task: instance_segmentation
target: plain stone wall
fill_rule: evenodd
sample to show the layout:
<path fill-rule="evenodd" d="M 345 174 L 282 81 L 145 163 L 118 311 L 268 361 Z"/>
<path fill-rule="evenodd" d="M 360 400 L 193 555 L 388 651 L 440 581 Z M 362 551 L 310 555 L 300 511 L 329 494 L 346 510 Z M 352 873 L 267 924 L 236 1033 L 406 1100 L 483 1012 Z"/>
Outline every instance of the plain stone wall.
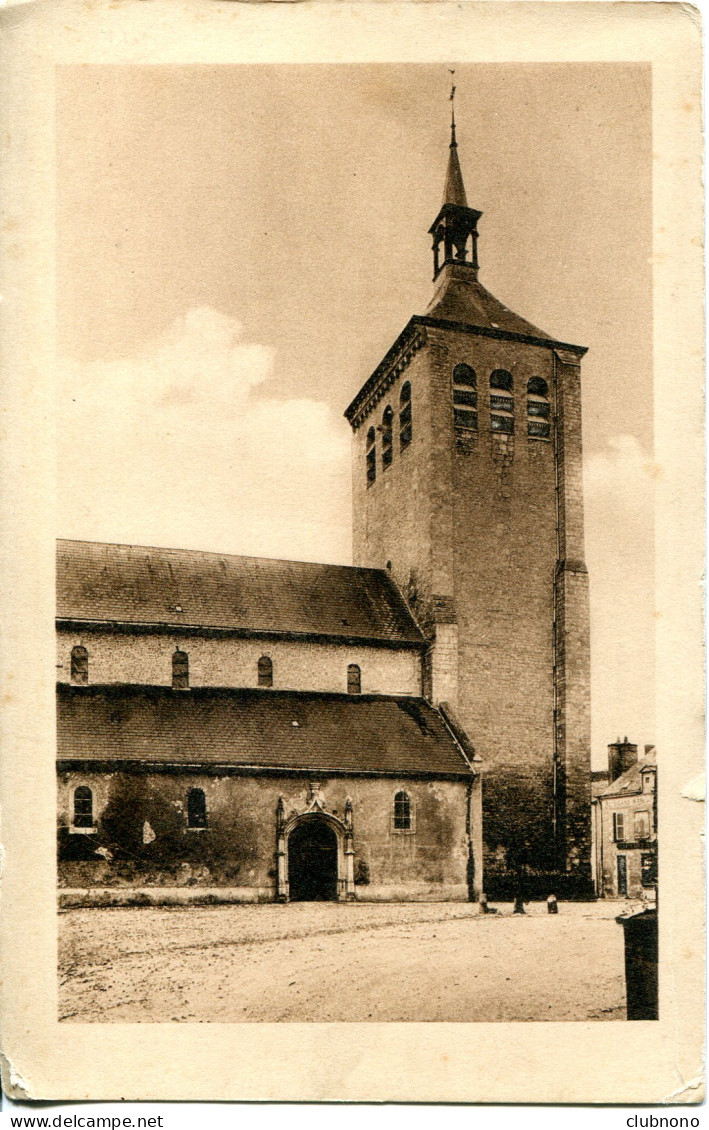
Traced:
<path fill-rule="evenodd" d="M 260 656 L 269 655 L 273 663 L 273 688 L 278 689 L 343 693 L 347 691 L 347 666 L 353 663 L 361 668 L 362 693 L 421 696 L 421 658 L 419 649 L 390 649 L 364 645 L 232 638 L 207 638 L 133 633 L 59 630 L 57 645 L 57 682 L 70 682 L 70 657 L 73 646 L 83 645 L 89 652 L 89 682 L 97 684 L 133 684 L 172 685 L 172 655 L 177 649 L 186 651 L 189 657 L 190 686 L 257 687 L 257 665 Z"/>
<path fill-rule="evenodd" d="M 583 523 L 580 379 L 578 365 L 565 363 L 549 348 L 426 326 L 426 342 L 353 436 L 354 563 L 382 568 L 390 560 L 392 572 L 431 643 L 425 662 L 425 693 L 435 702 L 450 701 L 484 765 L 485 874 L 488 891 L 507 890 L 521 860 L 543 888 L 551 881 L 558 889 L 582 890 L 590 884 L 590 700 L 587 578 L 583 561 Z M 473 366 L 478 376 L 478 433 L 463 443 L 453 433 L 452 370 L 461 361 Z M 527 380 L 541 376 L 549 385 L 552 420 L 555 409 L 562 415 L 556 466 L 554 441 L 527 437 Z M 379 433 L 377 482 L 367 487 L 365 469 L 365 438 L 371 423 L 378 425 L 387 403 L 395 410 L 394 461 L 386 471 L 381 469 Z M 489 375 L 501 367 L 514 378 L 515 435 L 491 434 Z M 397 410 L 399 389 L 405 379 L 412 385 L 413 441 L 403 453 L 399 450 Z M 559 764 L 554 765 L 555 721 Z"/>
<path fill-rule="evenodd" d="M 59 875 L 62 888 L 149 887 L 191 886 L 208 888 L 223 887 L 240 890 L 244 899 L 271 900 L 276 894 L 276 810 L 280 796 L 284 798 L 286 819 L 309 808 L 311 778 L 165 773 L 111 773 L 63 771 L 59 775 Z M 352 801 L 357 898 L 454 899 L 468 897 L 468 806 L 472 804 L 475 837 L 479 837 L 479 809 L 466 781 L 435 781 L 389 778 L 323 777 L 317 778 L 328 812 L 343 820 L 347 797 Z M 73 790 L 80 784 L 94 789 L 96 836 L 69 834 Z M 187 792 L 194 787 L 205 789 L 209 828 L 198 832 L 187 828 Z M 413 832 L 398 832 L 393 829 L 394 795 L 404 788 L 412 799 Z M 103 845 L 116 855 L 112 861 L 90 856 L 94 848 Z M 145 821 L 156 838 L 148 844 L 142 843 Z"/>

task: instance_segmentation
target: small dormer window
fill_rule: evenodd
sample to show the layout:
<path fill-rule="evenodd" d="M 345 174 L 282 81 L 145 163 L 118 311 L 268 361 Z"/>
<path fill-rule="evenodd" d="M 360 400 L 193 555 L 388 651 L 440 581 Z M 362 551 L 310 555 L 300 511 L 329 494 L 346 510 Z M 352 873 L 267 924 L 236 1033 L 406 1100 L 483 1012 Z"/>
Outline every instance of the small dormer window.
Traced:
<path fill-rule="evenodd" d="M 514 434 L 514 418 L 513 377 L 507 370 L 497 369 L 490 375 L 490 423 L 491 431 L 506 434 Z"/>

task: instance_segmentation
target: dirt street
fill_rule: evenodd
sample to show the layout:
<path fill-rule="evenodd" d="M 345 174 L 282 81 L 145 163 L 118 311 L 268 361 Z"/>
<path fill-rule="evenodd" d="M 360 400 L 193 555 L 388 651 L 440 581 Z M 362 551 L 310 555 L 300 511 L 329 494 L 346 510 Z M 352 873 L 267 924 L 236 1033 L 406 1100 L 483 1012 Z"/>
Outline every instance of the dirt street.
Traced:
<path fill-rule="evenodd" d="M 560 904 L 558 916 L 548 916 L 545 904 L 530 904 L 526 916 L 513 916 L 511 905 L 501 905 L 495 915 L 481 916 L 471 904 L 316 904 L 76 909 L 59 914 L 60 1020 L 75 1022 L 463 1021 L 624 1020 L 623 931 L 613 919 L 628 903 L 601 902 L 594 904 Z"/>

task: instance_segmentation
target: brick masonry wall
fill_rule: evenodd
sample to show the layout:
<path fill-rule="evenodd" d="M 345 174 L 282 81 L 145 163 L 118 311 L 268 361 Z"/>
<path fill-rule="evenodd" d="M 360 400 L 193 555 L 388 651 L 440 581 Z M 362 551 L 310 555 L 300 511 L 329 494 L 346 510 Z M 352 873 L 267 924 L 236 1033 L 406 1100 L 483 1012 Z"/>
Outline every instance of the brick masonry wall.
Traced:
<path fill-rule="evenodd" d="M 425 687 L 434 702 L 450 700 L 484 764 L 485 875 L 491 890 L 525 859 L 531 870 L 543 874 L 558 869 L 583 883 L 590 877 L 590 759 L 588 655 L 588 601 L 583 553 L 583 518 L 580 431 L 580 383 L 577 365 L 564 365 L 551 349 L 427 327 L 425 344 L 379 406 L 353 436 L 355 563 L 382 566 L 388 561 L 399 584 L 432 644 L 425 666 Z M 396 410 L 399 384 L 411 380 L 415 440 L 401 456 L 394 431 L 394 464 L 368 489 L 365 474 L 365 435 L 372 422 L 378 423 L 387 402 Z M 562 544 L 557 543 L 557 491 L 554 442 L 527 437 L 527 381 L 534 375 L 548 381 L 552 413 L 556 394 L 566 421 L 560 439 L 560 504 Z M 461 361 L 473 366 L 478 376 L 478 433 L 467 442 L 455 442 L 452 407 L 452 370 Z M 514 380 L 515 432 L 513 436 L 490 433 L 489 375 L 496 368 L 508 369 Z M 562 624 L 557 632 L 561 667 L 557 665 L 558 737 L 561 745 L 556 806 L 554 756 L 555 660 L 554 605 Z M 564 582 L 554 588 L 558 557 L 573 550 L 578 556 L 564 565 Z"/>
<path fill-rule="evenodd" d="M 558 422 L 557 433 L 559 513 L 559 564 L 556 580 L 557 660 L 557 741 L 560 780 L 565 814 L 562 846 L 566 873 L 582 886 L 590 882 L 591 862 L 590 824 L 591 820 L 590 777 L 590 622 L 588 577 L 584 559 L 581 400 L 580 367 L 569 353 L 555 351 L 555 380 Z"/>
<path fill-rule="evenodd" d="M 166 634 L 147 635 L 127 633 L 59 631 L 57 645 L 57 682 L 70 682 L 70 651 L 77 645 L 85 646 L 89 654 L 89 682 L 98 684 L 112 683 L 172 685 L 172 656 L 176 648 L 188 652 L 190 686 L 256 687 L 258 658 L 269 655 L 273 661 L 274 688 L 326 692 L 347 692 L 347 666 L 353 662 L 361 668 L 362 692 L 417 696 L 421 694 L 421 659 L 418 650 L 393 649 L 308 642 L 225 638 L 173 637 Z"/>
<path fill-rule="evenodd" d="M 243 889 L 245 897 L 272 899 L 276 893 L 277 808 L 279 797 L 284 798 L 286 819 L 309 808 L 311 780 L 319 784 L 328 811 L 343 821 L 347 797 L 352 799 L 356 889 L 359 898 L 467 898 L 468 864 L 468 782 L 344 777 L 259 777 L 188 774 L 65 772 L 58 774 L 60 883 L 61 887 L 224 886 Z M 69 834 L 73 790 L 80 784 L 94 789 L 96 836 Z M 209 829 L 197 832 L 187 828 L 187 792 L 194 787 L 205 789 Z M 412 800 L 413 832 L 404 834 L 393 830 L 393 800 L 398 789 L 406 789 Z M 74 858 L 102 844 L 116 854 L 113 860 Z M 156 836 L 147 846 L 142 842 L 145 820 Z M 479 837 L 479 818 L 473 802 L 473 812 Z"/>

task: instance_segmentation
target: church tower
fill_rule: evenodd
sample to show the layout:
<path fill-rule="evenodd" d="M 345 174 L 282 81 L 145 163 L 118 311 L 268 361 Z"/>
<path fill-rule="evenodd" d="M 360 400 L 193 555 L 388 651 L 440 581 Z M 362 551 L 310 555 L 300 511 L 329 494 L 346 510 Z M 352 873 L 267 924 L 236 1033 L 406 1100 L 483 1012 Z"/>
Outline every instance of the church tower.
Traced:
<path fill-rule="evenodd" d="M 428 639 L 423 692 L 434 704 L 445 703 L 467 733 L 483 764 L 484 885 L 489 896 L 512 895 L 522 873 L 528 894 L 587 895 L 590 881 L 590 718 L 588 578 L 584 560 L 580 363 L 586 349 L 552 338 L 501 304 L 478 280 L 478 223 L 482 214 L 467 204 L 453 119 L 443 204 L 431 228 L 435 291 L 426 313 L 413 316 L 345 412 L 353 430 L 354 564 L 389 569 Z"/>

